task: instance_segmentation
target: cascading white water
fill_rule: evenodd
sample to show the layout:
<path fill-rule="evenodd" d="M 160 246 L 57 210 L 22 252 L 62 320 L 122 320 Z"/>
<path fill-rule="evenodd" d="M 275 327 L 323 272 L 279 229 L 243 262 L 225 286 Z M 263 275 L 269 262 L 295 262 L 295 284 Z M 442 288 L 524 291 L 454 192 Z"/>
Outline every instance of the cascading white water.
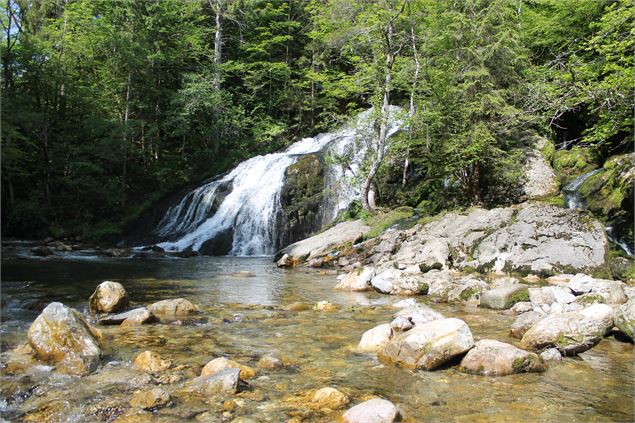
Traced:
<path fill-rule="evenodd" d="M 565 195 L 565 202 L 567 207 L 573 209 L 578 208 L 582 208 L 583 204 L 581 196 L 578 191 L 579 187 L 590 177 L 596 174 L 603 169 L 597 169 L 579 176 L 562 188 Z"/>
<path fill-rule="evenodd" d="M 283 187 L 286 169 L 304 155 L 324 151 L 329 154 L 342 155 L 346 153 L 349 157 L 346 165 L 333 164 L 328 167 L 325 179 L 325 191 L 336 193 L 335 200 L 323 202 L 328 210 L 320 210 L 330 222 L 342 208 L 346 208 L 359 194 L 350 180 L 358 169 L 366 153 L 367 142 L 363 142 L 369 135 L 372 109 L 360 114 L 354 123 L 334 133 L 322 134 L 296 142 L 283 152 L 254 157 L 240 164 L 224 177 L 204 184 L 186 194 L 179 203 L 169 209 L 155 230 L 155 235 L 172 240 L 157 244 L 168 251 L 182 251 L 189 248 L 197 252 L 205 242 L 226 231 L 231 230 L 233 237 L 230 255 L 246 256 L 275 254 L 277 231 L 277 214 L 280 208 L 280 194 Z M 392 106 L 390 112 L 390 136 L 399 130 L 401 123 L 396 116 L 400 108 Z"/>

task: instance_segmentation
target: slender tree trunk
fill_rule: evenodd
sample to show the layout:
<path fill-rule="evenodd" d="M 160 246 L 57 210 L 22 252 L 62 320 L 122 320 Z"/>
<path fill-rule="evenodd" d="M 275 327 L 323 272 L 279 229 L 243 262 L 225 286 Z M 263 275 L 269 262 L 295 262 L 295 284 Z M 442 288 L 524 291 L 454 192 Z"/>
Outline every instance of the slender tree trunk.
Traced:
<path fill-rule="evenodd" d="M 223 5 L 222 0 L 216 0 L 216 11 L 215 22 L 216 28 L 214 44 L 214 84 L 215 88 L 219 91 L 221 88 L 221 76 L 222 54 L 222 21 Z"/>
<path fill-rule="evenodd" d="M 372 163 L 371 167 L 362 187 L 362 205 L 364 210 L 371 211 L 375 209 L 369 200 L 369 193 L 371 190 L 372 184 L 382 162 L 385 152 L 386 141 L 388 136 L 389 113 L 392 73 L 392 69 L 394 61 L 394 54 L 392 42 L 394 29 L 391 22 L 389 23 L 386 34 L 386 45 L 387 49 L 383 90 L 383 99 L 381 109 L 379 115 L 379 128 L 377 137 L 376 154 Z"/>
<path fill-rule="evenodd" d="M 408 117 L 410 121 L 409 136 L 412 141 L 413 136 L 412 121 L 416 111 L 416 103 L 415 99 L 418 86 L 418 81 L 421 65 L 418 52 L 414 27 L 411 22 L 411 44 L 413 51 L 413 56 L 415 63 L 415 68 L 409 101 L 410 105 Z M 402 186 L 405 186 L 407 181 L 407 172 L 409 164 L 409 147 L 406 151 L 406 156 L 404 163 L 402 178 Z"/>
<path fill-rule="evenodd" d="M 122 153 L 122 178 L 123 192 L 122 204 L 125 205 L 125 194 L 127 179 L 127 161 L 128 139 L 128 129 L 130 93 L 131 87 L 131 72 L 129 72 L 127 79 L 125 105 L 123 119 L 122 143 L 121 147 Z"/>

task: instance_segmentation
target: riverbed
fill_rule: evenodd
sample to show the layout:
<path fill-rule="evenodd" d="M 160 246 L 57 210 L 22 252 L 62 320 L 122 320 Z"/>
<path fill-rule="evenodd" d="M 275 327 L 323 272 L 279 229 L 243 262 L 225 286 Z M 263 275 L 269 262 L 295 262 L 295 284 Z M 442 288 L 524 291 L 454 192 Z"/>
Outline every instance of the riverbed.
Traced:
<path fill-rule="evenodd" d="M 431 372 L 407 370 L 379 363 L 374 354 L 356 353 L 355 348 L 365 330 L 389 321 L 395 310 L 391 305 L 404 298 L 371 293 L 335 292 L 336 275 L 331 272 L 277 269 L 270 258 L 197 257 L 186 259 L 98 259 L 85 257 L 76 259 L 3 259 L 2 264 L 2 380 L 0 416 L 9 421 L 111 421 L 131 414 L 129 399 L 135 391 L 159 384 L 170 393 L 185 381 L 199 375 L 201 367 L 213 358 L 224 356 L 255 368 L 262 355 L 277 355 L 286 365 L 280 369 L 258 369 L 258 375 L 242 393 L 206 400 L 175 398 L 169 407 L 132 416 L 130 421 L 231 421 L 242 416 L 265 422 L 337 420 L 343 410 L 316 409 L 309 402 L 312 391 L 324 387 L 335 387 L 350 396 L 351 406 L 376 395 L 391 400 L 402 409 L 408 421 L 471 422 L 633 421 L 635 412 L 635 356 L 632 345 L 607 336 L 592 350 L 550 366 L 546 373 L 514 375 L 496 378 L 464 374 L 451 367 Z M 202 313 L 187 319 L 134 327 L 100 326 L 104 334 L 102 362 L 96 373 L 82 378 L 59 375 L 47 366 L 6 367 L 10 351 L 26 341 L 26 329 L 48 303 L 56 300 L 87 314 L 87 300 L 97 285 L 107 279 L 124 284 L 133 306 L 146 305 L 159 300 L 183 297 L 198 305 Z M 449 317 L 465 319 L 476 339 L 490 338 L 518 345 L 518 341 L 507 335 L 514 317 L 468 305 L 432 304 L 424 296 L 415 298 Z M 172 361 L 172 368 L 161 375 L 150 375 L 134 370 L 131 363 L 138 353 L 149 349 Z M 288 311 L 288 305 L 299 302 L 309 305 L 325 300 L 337 305 L 337 311 Z"/>

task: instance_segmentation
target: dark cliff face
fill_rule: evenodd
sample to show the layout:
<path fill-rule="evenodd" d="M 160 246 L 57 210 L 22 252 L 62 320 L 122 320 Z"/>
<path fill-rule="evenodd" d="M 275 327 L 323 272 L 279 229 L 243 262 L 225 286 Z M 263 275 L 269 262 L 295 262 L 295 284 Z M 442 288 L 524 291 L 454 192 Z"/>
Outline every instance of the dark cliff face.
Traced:
<path fill-rule="evenodd" d="M 324 215 L 320 210 L 323 203 L 325 192 L 325 166 L 322 157 L 318 154 L 311 154 L 300 158 L 297 162 L 287 168 L 284 186 L 280 196 L 281 209 L 278 215 L 278 230 L 277 245 L 278 249 L 309 236 L 327 224 Z"/>

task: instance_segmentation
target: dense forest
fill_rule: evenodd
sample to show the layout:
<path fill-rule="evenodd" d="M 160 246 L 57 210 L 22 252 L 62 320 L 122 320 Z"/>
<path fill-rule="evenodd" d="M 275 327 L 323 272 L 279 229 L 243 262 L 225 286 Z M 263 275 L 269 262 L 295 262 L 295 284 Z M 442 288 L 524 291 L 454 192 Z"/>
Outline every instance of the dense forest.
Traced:
<path fill-rule="evenodd" d="M 360 185 L 366 192 L 372 184 L 391 185 L 379 197 L 379 205 L 417 205 L 434 211 L 471 204 L 495 205 L 516 201 L 524 146 L 535 134 L 551 138 L 559 150 L 587 146 L 601 159 L 633 150 L 635 5 L 631 1 L 593 0 L 324 0 L 189 0 L 2 0 L 2 8 L 2 216 L 3 234 L 22 237 L 75 236 L 96 239 L 116 235 L 165 195 L 226 171 L 244 158 L 280 150 L 299 138 L 332 129 L 359 111 L 374 107 L 377 131 L 376 152 L 368 158 Z M 407 129 L 394 139 L 388 157 L 384 157 L 386 108 L 390 104 L 403 106 Z"/>

